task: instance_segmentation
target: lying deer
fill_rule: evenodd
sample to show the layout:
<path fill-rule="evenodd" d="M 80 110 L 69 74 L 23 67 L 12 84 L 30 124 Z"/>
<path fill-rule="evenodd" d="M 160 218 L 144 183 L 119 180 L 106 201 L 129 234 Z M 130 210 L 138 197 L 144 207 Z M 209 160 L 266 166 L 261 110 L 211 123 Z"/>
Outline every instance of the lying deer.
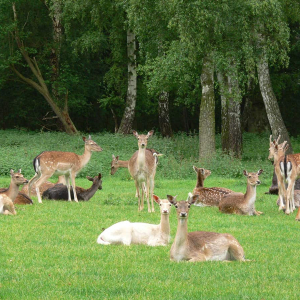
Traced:
<path fill-rule="evenodd" d="M 199 195 L 198 199 L 195 203 L 196 206 L 218 206 L 221 199 L 226 195 L 233 192 L 234 191 L 224 188 L 216 187 L 208 188 L 204 187 L 204 179 L 211 175 L 211 171 L 203 168 L 198 168 L 194 166 L 193 167 L 193 168 L 197 175 L 197 182 L 196 186 L 193 191 L 193 195 Z"/>
<path fill-rule="evenodd" d="M 66 185 L 65 179 L 64 175 L 60 175 L 56 183 L 51 183 L 53 182 L 47 181 L 42 183 L 39 188 L 40 194 L 41 196 L 43 193 L 43 192 L 52 187 L 53 187 L 58 184 L 62 184 Z M 37 197 L 35 184 L 33 184 L 32 188 L 31 186 L 31 190 L 30 194 L 33 196 Z M 28 184 L 25 184 L 21 190 L 21 192 L 28 195 Z"/>
<path fill-rule="evenodd" d="M 29 182 L 28 181 L 21 173 L 21 169 L 19 169 L 18 172 L 14 173 L 14 171 L 10 169 L 11 180 L 9 188 L 7 190 L 0 193 L 0 214 L 11 215 L 15 215 L 16 213 L 13 203 L 18 194 L 19 190 L 19 186 Z"/>
<path fill-rule="evenodd" d="M 50 151 L 43 152 L 33 159 L 33 163 L 36 174 L 29 182 L 28 187 L 29 192 L 28 193 L 30 198 L 31 187 L 34 183 L 36 187 L 36 191 L 39 203 L 42 203 L 41 197 L 39 189 L 42 183 L 44 182 L 53 175 L 64 175 L 66 181 L 68 192 L 68 201 L 71 201 L 71 197 L 70 186 L 69 178 L 71 178 L 71 183 L 74 193 L 74 198 L 75 202 L 78 202 L 77 196 L 75 188 L 75 179 L 76 175 L 89 161 L 93 151 L 99 152 L 103 149 L 93 141 L 90 135 L 88 139 L 83 136 L 83 140 L 85 144 L 85 149 L 83 155 L 78 155 L 72 152 Z"/>
<path fill-rule="evenodd" d="M 219 210 L 222 212 L 231 214 L 252 215 L 259 215 L 263 213 L 255 210 L 256 192 L 256 186 L 260 184 L 259 176 L 264 170 L 259 170 L 258 172 L 248 173 L 245 169 L 243 172 L 247 179 L 247 189 L 245 194 L 241 193 L 231 193 L 223 197 L 223 198 L 220 202 L 219 206 Z"/>
<path fill-rule="evenodd" d="M 14 201 L 13 200 L 13 204 L 23 205 L 28 204 L 33 204 L 33 200 L 25 194 L 21 192 L 18 192 L 18 193 Z M 0 193 L 5 192 L 9 189 L 6 188 L 0 188 Z"/>
<path fill-rule="evenodd" d="M 187 261 L 191 262 L 202 261 L 215 261 L 234 260 L 245 261 L 243 248 L 239 243 L 232 235 L 225 233 L 225 234 L 213 232 L 198 231 L 188 232 L 188 228 L 187 224 L 190 205 L 196 202 L 199 196 L 189 193 L 188 200 L 185 200 L 177 202 L 175 197 L 168 195 L 168 201 L 176 207 L 178 223 L 176 235 L 170 251 L 170 259 L 174 261 Z"/>
<path fill-rule="evenodd" d="M 148 212 L 154 212 L 153 196 L 154 184 L 154 179 L 156 171 L 157 164 L 157 160 L 153 155 L 151 151 L 146 151 L 147 141 L 148 143 L 148 138 L 152 136 L 154 131 L 149 131 L 147 135 L 140 135 L 135 131 L 133 131 L 134 136 L 138 139 L 138 144 L 139 150 L 135 152 L 129 161 L 128 165 L 128 169 L 135 182 L 136 188 L 137 193 L 138 191 L 138 207 L 139 211 L 143 210 L 144 206 L 144 196 L 146 196 L 148 207 Z M 146 185 L 146 194 L 143 188 L 143 183 L 147 184 Z M 151 200 L 151 207 L 150 209 L 149 196 Z"/>
<path fill-rule="evenodd" d="M 143 244 L 151 246 L 163 246 L 168 245 L 170 238 L 170 233 L 169 216 L 171 205 L 169 201 L 164 199 L 160 199 L 157 195 L 153 195 L 154 200 L 160 207 L 161 219 L 160 224 L 156 225 L 145 223 L 130 223 L 129 221 L 125 221 L 117 223 L 106 229 L 100 234 L 96 243 L 105 245 L 114 244 L 122 244 L 126 245 L 135 244 Z"/>
<path fill-rule="evenodd" d="M 100 174 L 94 177 L 87 176 L 86 178 L 90 181 L 92 181 L 92 185 L 89 189 L 85 189 L 81 187 L 76 186 L 76 193 L 79 201 L 80 200 L 87 201 L 91 199 L 93 197 L 97 190 L 101 190 L 102 186 L 101 173 L 98 173 Z M 42 197 L 43 199 L 56 200 L 68 200 L 68 191 L 67 186 L 66 186 L 62 184 L 58 184 L 51 188 L 50 188 L 43 193 Z M 71 197 L 73 197 L 73 190 L 71 190 Z"/>

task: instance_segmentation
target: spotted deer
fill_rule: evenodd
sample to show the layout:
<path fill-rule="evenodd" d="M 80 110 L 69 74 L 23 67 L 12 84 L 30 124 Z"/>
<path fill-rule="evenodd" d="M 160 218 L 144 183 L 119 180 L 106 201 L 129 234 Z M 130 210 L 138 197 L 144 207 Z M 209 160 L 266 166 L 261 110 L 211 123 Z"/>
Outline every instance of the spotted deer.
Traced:
<path fill-rule="evenodd" d="M 148 138 L 152 136 L 154 131 L 149 131 L 147 135 L 137 134 L 139 133 L 133 130 L 133 134 L 138 140 L 138 144 L 139 150 L 135 152 L 129 161 L 128 165 L 128 169 L 135 182 L 136 190 L 138 194 L 138 209 L 139 211 L 143 210 L 144 206 L 144 197 L 146 196 L 148 207 L 148 212 L 154 212 L 153 196 L 154 184 L 154 179 L 156 171 L 157 163 L 157 159 L 153 155 L 151 151 L 146 151 L 147 141 L 148 143 Z M 146 194 L 143 188 L 143 182 L 146 186 Z M 151 200 L 151 206 L 150 208 L 149 196 Z"/>
<path fill-rule="evenodd" d="M 98 236 L 97 243 L 102 245 L 119 244 L 129 245 L 132 244 L 143 244 L 151 246 L 165 246 L 169 244 L 170 238 L 170 230 L 169 217 L 171 206 L 170 202 L 166 199 L 161 199 L 157 196 L 153 195 L 154 200 L 160 207 L 160 211 L 161 217 L 160 224 L 156 225 L 152 224 L 135 222 L 137 223 L 132 223 L 128 221 L 123 221 L 115 224 L 106 229 Z"/>
<path fill-rule="evenodd" d="M 243 172 L 247 179 L 247 189 L 245 194 L 241 193 L 231 193 L 223 197 L 223 198 L 220 202 L 219 206 L 219 210 L 224 213 L 232 214 L 251 215 L 259 215 L 263 213 L 255 210 L 256 192 L 256 186 L 260 184 L 259 176 L 264 170 L 259 170 L 258 172 L 248 173 L 245 169 Z"/>
<path fill-rule="evenodd" d="M 99 152 L 103 149 L 95 142 L 91 139 L 90 135 L 88 139 L 83 136 L 83 140 L 85 144 L 85 149 L 83 155 L 78 155 L 72 152 L 51 151 L 47 151 L 43 152 L 33 159 L 33 163 L 35 171 L 36 172 L 33 178 L 29 181 L 28 188 L 28 195 L 30 196 L 31 187 L 34 183 L 36 187 L 36 191 L 39 203 L 42 203 L 42 201 L 39 189 L 42 183 L 54 175 L 64 175 L 66 181 L 68 192 L 68 201 L 71 201 L 70 183 L 68 179 L 71 179 L 71 184 L 73 189 L 75 202 L 78 202 L 77 196 L 75 188 L 75 179 L 76 175 L 89 161 L 93 152 Z"/>
<path fill-rule="evenodd" d="M 15 171 L 11 170 L 10 171 L 11 180 L 9 188 L 7 190 L 0 193 L 0 214 L 11 215 L 15 215 L 16 213 L 14 205 L 14 201 L 18 194 L 19 190 L 19 186 L 28 183 L 28 181 L 21 173 L 21 169 L 19 169 L 18 172 L 14 173 L 14 172 Z"/>
<path fill-rule="evenodd" d="M 188 232 L 188 225 L 187 225 L 190 207 L 196 201 L 199 196 L 189 193 L 188 200 L 176 201 L 176 197 L 169 195 L 167 196 L 170 203 L 175 206 L 177 214 L 178 223 L 176 235 L 170 251 L 170 259 L 177 262 L 182 261 L 196 262 L 201 261 L 228 261 L 232 260 L 245 261 L 243 248 L 239 243 L 232 235 L 225 233 L 221 233 L 201 231 Z"/>
<path fill-rule="evenodd" d="M 212 187 L 210 188 L 204 187 L 204 181 L 207 177 L 211 175 L 211 171 L 203 168 L 198 168 L 194 166 L 193 167 L 193 168 L 197 175 L 197 182 L 195 187 L 193 191 L 193 195 L 200 195 L 194 205 L 199 206 L 218 206 L 221 199 L 226 195 L 233 192 L 232 190 L 224 188 L 218 187 Z"/>

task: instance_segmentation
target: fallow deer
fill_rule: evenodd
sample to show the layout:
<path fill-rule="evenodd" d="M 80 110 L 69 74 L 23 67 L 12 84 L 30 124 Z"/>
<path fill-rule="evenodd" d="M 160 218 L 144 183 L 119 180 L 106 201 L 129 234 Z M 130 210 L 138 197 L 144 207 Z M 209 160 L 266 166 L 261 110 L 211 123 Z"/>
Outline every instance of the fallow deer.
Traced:
<path fill-rule="evenodd" d="M 87 176 L 86 178 L 90 181 L 92 181 L 92 185 L 90 188 L 86 189 L 76 186 L 76 193 L 79 201 L 80 200 L 87 201 L 91 199 L 93 197 L 97 190 L 101 190 L 102 188 L 102 182 L 101 178 L 102 176 L 100 172 L 97 176 L 93 177 Z M 68 200 L 68 193 L 67 186 L 66 186 L 62 184 L 58 184 L 51 188 L 50 188 L 43 192 L 42 197 L 43 199 L 56 200 Z M 73 197 L 73 191 L 71 191 L 71 197 Z"/>
<path fill-rule="evenodd" d="M 44 182 L 53 175 L 63 175 L 65 176 L 68 192 L 68 201 L 71 201 L 71 197 L 70 186 L 69 178 L 71 178 L 71 184 L 73 189 L 75 202 L 78 202 L 77 196 L 75 188 L 75 179 L 76 175 L 89 161 L 93 152 L 99 152 L 103 150 L 98 144 L 91 139 L 90 135 L 88 139 L 83 136 L 83 140 L 85 143 L 85 149 L 83 155 L 78 155 L 72 152 L 50 151 L 43 152 L 33 159 L 33 163 L 36 174 L 30 181 L 28 185 L 29 193 L 28 191 L 30 197 L 31 186 L 35 183 L 36 187 L 36 191 L 39 203 L 42 203 L 39 188 L 43 182 Z"/>
<path fill-rule="evenodd" d="M 134 136 L 138 139 L 138 144 L 139 150 L 135 152 L 129 161 L 128 165 L 128 169 L 135 182 L 137 193 L 138 191 L 138 207 L 139 211 L 144 209 L 144 199 L 145 193 L 143 187 L 143 183 L 147 184 L 146 185 L 146 196 L 148 207 L 148 212 L 154 212 L 153 196 L 154 184 L 154 179 L 156 171 L 157 163 L 157 159 L 153 155 L 151 151 L 146 151 L 147 142 L 149 137 L 152 136 L 154 131 L 149 131 L 147 135 L 138 134 L 136 131 L 133 131 Z M 150 209 L 149 196 L 151 200 L 151 207 Z"/>
<path fill-rule="evenodd" d="M 160 224 L 156 225 L 145 223 L 130 223 L 129 221 L 125 221 L 117 223 L 104 230 L 99 236 L 97 240 L 98 244 L 106 245 L 113 244 L 122 244 L 126 245 L 135 244 L 143 244 L 151 246 L 165 246 L 169 244 L 170 238 L 170 233 L 169 216 L 171 205 L 169 201 L 165 199 L 160 199 L 157 195 L 152 195 L 155 201 L 160 207 L 161 219 Z"/>
<path fill-rule="evenodd" d="M 17 214 L 16 213 L 13 203 L 18 194 L 19 190 L 19 186 L 29 182 L 28 181 L 21 173 L 21 169 L 19 169 L 18 172 L 14 173 L 14 171 L 10 169 L 11 180 L 9 188 L 7 190 L 0 193 L 0 214 L 13 215 Z"/>
<path fill-rule="evenodd" d="M 225 233 L 221 233 L 201 231 L 188 232 L 188 228 L 187 224 L 190 207 L 196 201 L 199 196 L 189 193 L 188 200 L 185 200 L 177 202 L 175 197 L 168 195 L 168 201 L 176 207 L 178 223 L 176 235 L 170 251 L 170 259 L 174 261 L 187 261 L 191 262 L 206 261 L 228 261 L 232 260 L 245 261 L 243 248 L 239 243 L 232 235 Z"/>
<path fill-rule="evenodd" d="M 23 205 L 30 204 L 30 205 L 33 204 L 33 200 L 24 193 L 23 193 L 19 191 L 14 201 L 13 200 L 13 204 Z M 5 192 L 9 189 L 5 188 L 0 188 L 0 195 L 3 192 Z"/>
<path fill-rule="evenodd" d="M 256 192 L 256 186 L 260 184 L 259 176 L 264 170 L 259 170 L 258 172 L 248 173 L 245 169 L 243 172 L 247 179 L 247 189 L 245 194 L 241 193 L 231 193 L 223 197 L 223 198 L 220 202 L 219 206 L 219 210 L 222 212 L 231 214 L 252 215 L 259 215 L 263 213 L 255 210 Z"/>
<path fill-rule="evenodd" d="M 193 167 L 193 168 L 197 175 L 197 182 L 196 186 L 193 191 L 193 195 L 199 195 L 199 197 L 197 201 L 196 201 L 194 205 L 199 206 L 218 206 L 221 199 L 226 195 L 233 192 L 232 190 L 224 188 L 218 187 L 214 187 L 210 188 L 204 187 L 204 179 L 211 175 L 211 171 L 203 168 L 198 168 L 194 166 Z"/>
<path fill-rule="evenodd" d="M 65 179 L 64 175 L 60 175 L 56 183 L 51 183 L 53 182 L 47 181 L 42 183 L 39 188 L 40 194 L 41 196 L 43 193 L 43 192 L 50 188 L 56 186 L 54 185 L 61 184 L 66 185 Z M 31 191 L 30 193 L 31 195 L 36 197 L 37 196 L 35 186 L 35 184 L 33 184 L 32 188 L 31 186 Z M 21 190 L 21 192 L 28 195 L 28 184 L 25 184 Z"/>

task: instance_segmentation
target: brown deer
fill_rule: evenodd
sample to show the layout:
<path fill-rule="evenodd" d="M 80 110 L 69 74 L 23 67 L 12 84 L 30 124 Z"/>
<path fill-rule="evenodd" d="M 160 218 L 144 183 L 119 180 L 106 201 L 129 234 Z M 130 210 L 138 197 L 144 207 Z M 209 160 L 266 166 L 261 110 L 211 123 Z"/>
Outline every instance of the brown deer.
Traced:
<path fill-rule="evenodd" d="M 188 200 L 185 200 L 177 202 L 175 197 L 168 195 L 168 201 L 176 207 L 178 223 L 176 235 L 170 251 L 170 259 L 174 261 L 187 261 L 191 262 L 204 261 L 228 261 L 232 260 L 245 261 L 243 248 L 239 243 L 232 235 L 225 233 L 221 233 L 201 231 L 188 232 L 188 228 L 187 224 L 190 207 L 196 200 L 200 196 L 189 193 Z"/>
<path fill-rule="evenodd" d="M 52 187 L 53 187 L 58 184 L 62 184 L 66 185 L 65 179 L 64 175 L 60 175 L 56 183 L 51 183 L 53 182 L 47 181 L 42 183 L 39 188 L 40 194 L 41 196 L 43 193 L 43 192 Z M 28 196 L 28 184 L 24 185 L 22 189 L 21 188 L 21 193 L 27 194 Z M 31 192 L 30 192 L 32 196 L 37 196 L 36 192 L 36 188 L 34 183 L 33 186 L 31 188 Z"/>
<path fill-rule="evenodd" d="M 19 169 L 18 172 L 14 173 L 14 171 L 10 169 L 11 180 L 9 188 L 7 190 L 0 193 L 0 214 L 11 215 L 15 215 L 16 213 L 13 203 L 18 194 L 19 190 L 19 186 L 28 183 L 28 181 L 21 173 L 21 169 Z"/>
<path fill-rule="evenodd" d="M 256 186 L 260 184 L 259 176 L 264 170 L 259 170 L 258 172 L 248 173 L 245 169 L 243 172 L 247 179 L 247 189 L 245 194 L 241 193 L 231 193 L 223 197 L 223 198 L 220 202 L 219 206 L 219 210 L 222 212 L 231 214 L 252 215 L 259 215 L 263 213 L 255 210 L 256 192 Z"/>
<path fill-rule="evenodd" d="M 33 162 L 34 168 L 36 173 L 34 177 L 30 180 L 28 185 L 29 195 L 30 196 L 31 187 L 34 183 L 36 187 L 36 191 L 39 203 L 42 203 L 42 201 L 40 193 L 39 188 L 43 182 L 44 182 L 53 175 L 64 175 L 66 181 L 68 192 L 68 201 L 71 201 L 70 183 L 69 180 L 71 177 L 71 184 L 73 189 L 75 202 L 78 202 L 77 196 L 75 188 L 75 179 L 76 175 L 89 161 L 93 152 L 99 152 L 103 149 L 95 142 L 91 139 L 90 135 L 88 139 L 83 136 L 83 140 L 85 143 L 85 149 L 83 155 L 78 155 L 72 152 L 50 151 L 43 152 L 34 158 Z"/>
<path fill-rule="evenodd" d="M 138 139 L 138 144 L 139 150 L 135 152 L 129 161 L 128 165 L 128 169 L 135 182 L 137 193 L 138 191 L 138 209 L 139 211 L 143 210 L 144 206 L 144 199 L 145 193 L 143 187 L 143 183 L 147 184 L 146 185 L 146 196 L 148 207 L 148 212 L 154 212 L 153 196 L 154 184 L 154 179 L 156 171 L 157 163 L 157 159 L 153 155 L 151 151 L 146 151 L 147 142 L 149 137 L 152 136 L 154 131 L 149 131 L 147 135 L 138 134 L 136 131 L 133 131 L 134 136 Z M 151 198 L 151 202 L 152 208 L 150 208 L 149 197 Z"/>
<path fill-rule="evenodd" d="M 87 176 L 86 178 L 90 181 L 92 181 L 92 185 L 89 189 L 85 189 L 81 187 L 76 186 L 76 193 L 79 201 L 80 200 L 87 201 L 91 199 L 93 197 L 97 190 L 101 190 L 102 188 L 102 182 L 101 178 L 102 176 L 100 172 L 97 176 L 93 177 Z M 68 193 L 67 186 L 66 186 L 62 184 L 58 184 L 43 192 L 42 197 L 43 199 L 56 200 L 68 200 Z M 71 197 L 73 197 L 73 191 L 71 191 Z"/>
<path fill-rule="evenodd" d="M 198 168 L 194 166 L 193 167 L 193 168 L 197 175 L 197 182 L 196 186 L 193 191 L 193 195 L 199 195 L 198 199 L 195 203 L 196 206 L 218 206 L 221 199 L 226 195 L 233 192 L 232 190 L 224 188 L 219 187 L 215 187 L 209 188 L 204 187 L 204 179 L 211 175 L 211 171 L 203 168 Z"/>
<path fill-rule="evenodd" d="M 14 201 L 13 200 L 13 204 L 24 205 L 29 204 L 33 204 L 33 200 L 24 193 L 23 193 L 19 191 Z M 9 189 L 6 188 L 0 188 L 0 193 L 5 192 Z"/>
<path fill-rule="evenodd" d="M 102 245 L 119 244 L 129 245 L 132 244 L 143 244 L 151 246 L 165 246 L 169 244 L 170 238 L 170 231 L 169 216 L 171 208 L 170 202 L 166 199 L 161 199 L 157 196 L 153 195 L 155 201 L 160 207 L 161 220 L 159 225 L 153 224 L 143 223 L 137 222 L 133 223 L 126 221 L 119 222 L 113 225 L 106 229 L 98 236 L 97 243 Z"/>

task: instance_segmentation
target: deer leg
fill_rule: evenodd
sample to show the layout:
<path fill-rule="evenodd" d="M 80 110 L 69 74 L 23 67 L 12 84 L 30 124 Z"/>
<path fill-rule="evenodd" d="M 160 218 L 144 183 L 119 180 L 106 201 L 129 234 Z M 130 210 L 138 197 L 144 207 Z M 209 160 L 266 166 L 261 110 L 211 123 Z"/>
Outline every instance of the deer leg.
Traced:
<path fill-rule="evenodd" d="M 277 172 L 276 173 L 278 184 L 279 203 L 279 210 L 283 210 L 284 209 L 284 205 L 283 201 L 285 192 L 285 186 L 280 172 L 281 171 Z M 276 169 L 274 170 L 276 171 Z"/>
<path fill-rule="evenodd" d="M 294 182 L 292 189 L 292 205 L 291 203 L 292 206 L 291 207 L 293 212 L 296 208 L 295 205 L 294 194 L 294 190 L 295 184 Z"/>
<path fill-rule="evenodd" d="M 289 214 L 293 211 L 292 208 L 292 204 L 291 206 L 292 200 L 292 193 L 291 195 L 293 188 L 293 182 L 291 181 L 289 181 L 287 190 L 286 195 L 286 209 L 285 213 L 288 214 Z"/>
<path fill-rule="evenodd" d="M 149 198 L 150 193 L 149 192 L 150 184 L 150 180 L 151 179 L 147 178 L 146 185 L 146 193 L 144 191 L 144 194 L 146 194 L 147 206 L 148 206 L 148 212 L 151 212 L 151 210 Z"/>
<path fill-rule="evenodd" d="M 140 211 L 141 210 L 140 205 L 140 199 L 141 201 L 140 196 L 139 185 L 137 181 L 135 179 L 136 192 L 138 199 L 138 211 Z"/>
<path fill-rule="evenodd" d="M 150 179 L 150 191 L 151 207 L 151 211 L 154 212 L 155 212 L 154 204 L 153 199 L 154 182 L 154 179 Z"/>
<path fill-rule="evenodd" d="M 71 184 L 73 189 L 74 199 L 75 202 L 78 202 L 76 190 L 75 181 L 75 173 L 71 173 Z M 69 190 L 68 192 L 70 192 Z M 70 190 L 70 187 L 69 188 Z"/>
<path fill-rule="evenodd" d="M 30 198 L 31 189 L 32 185 L 41 177 L 41 174 L 35 173 L 34 177 L 29 181 L 28 186 L 28 195 Z"/>
<path fill-rule="evenodd" d="M 69 175 L 64 175 L 67 188 L 68 194 L 68 201 L 71 202 L 72 198 L 71 200 L 70 185 L 70 179 Z"/>
<path fill-rule="evenodd" d="M 299 206 L 296 217 L 296 221 L 300 221 L 300 206 Z"/>
<path fill-rule="evenodd" d="M 4 205 L 3 210 L 5 215 L 16 215 L 16 213 L 15 208 L 13 203 L 12 202 L 7 205 Z"/>
<path fill-rule="evenodd" d="M 39 189 L 40 185 L 43 183 L 53 175 L 54 174 L 49 174 L 51 175 L 41 175 L 39 179 L 38 178 L 35 184 L 35 187 L 38 199 L 38 202 L 41 203 L 42 203 L 42 201 Z"/>

